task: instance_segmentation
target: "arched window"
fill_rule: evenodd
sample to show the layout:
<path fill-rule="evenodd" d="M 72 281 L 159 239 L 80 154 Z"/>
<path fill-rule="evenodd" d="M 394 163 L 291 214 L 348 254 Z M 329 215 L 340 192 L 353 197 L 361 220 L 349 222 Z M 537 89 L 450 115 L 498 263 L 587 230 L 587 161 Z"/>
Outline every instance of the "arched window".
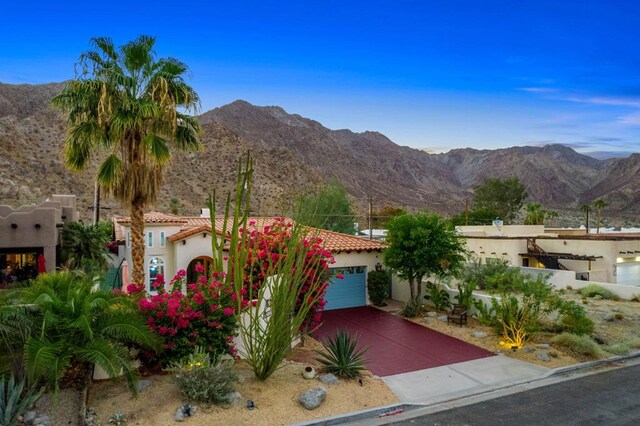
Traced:
<path fill-rule="evenodd" d="M 149 278 L 150 290 L 153 291 L 155 290 L 154 284 L 157 278 L 157 276 L 161 274 L 164 275 L 164 262 L 162 258 L 154 257 L 149 260 Z"/>

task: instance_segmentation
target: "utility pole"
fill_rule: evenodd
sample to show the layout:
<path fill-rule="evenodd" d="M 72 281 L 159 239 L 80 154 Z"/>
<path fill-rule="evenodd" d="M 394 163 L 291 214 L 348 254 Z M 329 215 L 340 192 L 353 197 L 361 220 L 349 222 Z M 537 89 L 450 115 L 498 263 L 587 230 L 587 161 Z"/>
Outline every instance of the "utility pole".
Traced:
<path fill-rule="evenodd" d="M 373 238 L 372 231 L 372 215 L 373 211 L 372 206 L 372 198 L 370 195 L 368 198 L 369 215 L 368 216 L 369 237 L 370 240 L 374 239 Z"/>
<path fill-rule="evenodd" d="M 93 224 L 95 225 L 99 222 L 100 218 L 100 188 L 99 184 L 96 179 L 94 193 L 94 203 L 93 220 Z"/>

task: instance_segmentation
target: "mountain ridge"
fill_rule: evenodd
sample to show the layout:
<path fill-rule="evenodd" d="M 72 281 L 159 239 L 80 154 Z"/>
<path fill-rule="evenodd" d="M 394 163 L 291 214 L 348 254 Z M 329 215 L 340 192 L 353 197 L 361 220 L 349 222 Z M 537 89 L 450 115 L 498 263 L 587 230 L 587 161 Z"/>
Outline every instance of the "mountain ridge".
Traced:
<path fill-rule="evenodd" d="M 232 188 L 237 158 L 248 150 L 252 150 L 256 162 L 255 186 L 252 206 L 259 213 L 279 213 L 299 192 L 314 191 L 333 178 L 344 184 L 358 209 L 364 211 L 367 197 L 373 197 L 376 203 L 404 206 L 410 209 L 428 209 L 447 214 L 463 210 L 465 200 L 473 198 L 473 187 L 488 177 L 503 178 L 517 176 L 527 187 L 531 200 L 552 208 L 575 208 L 580 204 L 601 197 L 608 199 L 612 210 L 628 213 L 636 211 L 640 205 L 640 191 L 633 183 L 640 175 L 640 153 L 627 158 L 599 160 L 577 152 L 563 145 L 521 146 L 492 150 L 469 148 L 454 149 L 446 153 L 434 154 L 396 144 L 384 134 L 374 131 L 354 132 L 348 129 L 333 130 L 312 119 L 289 113 L 280 106 L 255 106 L 241 99 L 205 112 L 198 117 L 204 129 L 201 138 L 206 150 L 201 153 L 176 154 L 172 163 L 167 169 L 164 186 L 157 206 L 166 206 L 170 197 L 179 196 L 187 213 L 197 213 L 210 189 L 222 191 Z M 61 155 L 66 126 L 61 114 L 51 109 L 49 100 L 63 87 L 64 83 L 41 85 L 12 85 L 0 83 L 0 145 L 6 154 L 0 158 L 0 203 L 20 204 L 45 198 L 54 192 L 77 193 L 81 207 L 90 207 L 93 185 L 86 185 L 95 171 L 89 170 L 79 174 L 64 168 Z M 115 202 L 108 202 L 115 212 L 120 210 Z"/>

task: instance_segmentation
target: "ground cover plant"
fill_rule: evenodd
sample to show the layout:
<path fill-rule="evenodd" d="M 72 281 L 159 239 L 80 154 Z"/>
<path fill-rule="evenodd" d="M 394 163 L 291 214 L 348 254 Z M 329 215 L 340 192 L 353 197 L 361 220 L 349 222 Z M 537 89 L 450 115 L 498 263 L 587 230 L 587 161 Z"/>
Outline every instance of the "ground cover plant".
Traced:
<path fill-rule="evenodd" d="M 607 299 L 616 300 L 618 297 L 614 294 L 608 290 L 602 287 L 595 284 L 590 284 L 580 290 L 581 294 L 586 297 L 591 298 L 598 296 L 602 297 L 603 299 Z"/>

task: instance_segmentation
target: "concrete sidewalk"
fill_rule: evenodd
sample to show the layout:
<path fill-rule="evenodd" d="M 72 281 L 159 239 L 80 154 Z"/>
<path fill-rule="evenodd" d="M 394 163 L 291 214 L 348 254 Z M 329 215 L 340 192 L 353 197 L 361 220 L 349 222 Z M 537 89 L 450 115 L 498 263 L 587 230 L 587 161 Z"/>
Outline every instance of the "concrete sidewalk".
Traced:
<path fill-rule="evenodd" d="M 504 356 L 498 355 L 449 365 L 383 377 L 384 381 L 400 400 L 401 403 L 428 405 L 502 387 L 509 384 L 541 378 L 551 370 Z"/>

